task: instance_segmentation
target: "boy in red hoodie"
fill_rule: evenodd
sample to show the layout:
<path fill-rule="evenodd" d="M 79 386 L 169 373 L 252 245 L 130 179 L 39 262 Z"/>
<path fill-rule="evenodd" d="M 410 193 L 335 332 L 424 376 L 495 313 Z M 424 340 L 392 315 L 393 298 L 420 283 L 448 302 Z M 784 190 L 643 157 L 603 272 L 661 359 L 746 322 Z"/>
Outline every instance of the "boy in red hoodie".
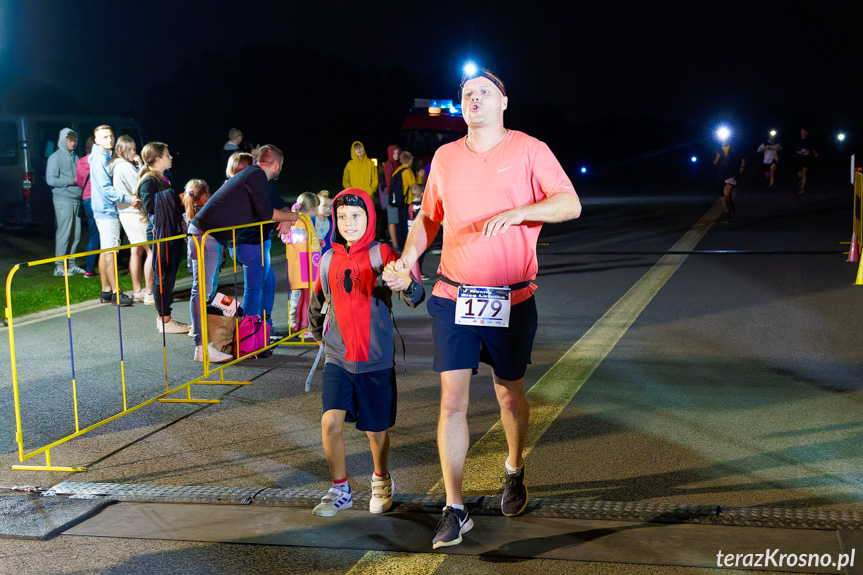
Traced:
<path fill-rule="evenodd" d="M 378 284 L 378 278 L 387 264 L 396 260 L 397 256 L 388 245 L 375 242 L 376 214 L 371 198 L 362 190 L 348 187 L 334 198 L 332 208 L 333 225 L 332 248 L 323 257 L 309 307 L 310 328 L 316 341 L 321 341 L 326 355 L 323 378 L 322 440 L 334 484 L 313 512 L 316 516 L 329 517 L 353 505 L 352 492 L 347 480 L 343 431 L 344 421 L 355 422 L 357 429 L 367 432 L 374 463 L 371 485 L 370 513 L 381 513 L 389 509 L 393 502 L 394 483 L 388 471 L 389 430 L 395 423 L 397 396 L 394 362 L 393 326 L 390 314 L 390 289 Z M 408 306 L 414 307 L 424 300 L 424 290 L 421 283 L 409 277 L 405 271 L 406 290 L 396 293 Z"/>

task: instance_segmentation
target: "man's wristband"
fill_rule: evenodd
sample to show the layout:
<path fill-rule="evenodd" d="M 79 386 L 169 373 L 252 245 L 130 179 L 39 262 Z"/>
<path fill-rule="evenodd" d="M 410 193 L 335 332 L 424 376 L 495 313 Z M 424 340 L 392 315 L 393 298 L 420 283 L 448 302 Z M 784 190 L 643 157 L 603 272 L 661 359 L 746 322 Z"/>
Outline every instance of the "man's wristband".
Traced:
<path fill-rule="evenodd" d="M 408 287 L 403 290 L 404 295 L 409 297 L 412 296 L 416 288 L 416 281 L 412 279 L 410 285 L 409 283 Z"/>

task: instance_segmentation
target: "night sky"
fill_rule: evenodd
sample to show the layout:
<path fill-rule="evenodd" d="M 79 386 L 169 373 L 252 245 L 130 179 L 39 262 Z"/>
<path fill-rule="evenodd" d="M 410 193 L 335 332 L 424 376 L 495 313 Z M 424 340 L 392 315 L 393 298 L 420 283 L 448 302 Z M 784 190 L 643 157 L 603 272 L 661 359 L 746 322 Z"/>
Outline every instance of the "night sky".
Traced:
<path fill-rule="evenodd" d="M 14 0 L 0 3 L 0 109 L 58 112 L 72 110 L 129 114 L 139 120 L 150 138 L 166 142 L 179 153 L 175 169 L 212 173 L 228 128 L 238 125 L 251 140 L 280 144 L 289 157 L 293 174 L 340 176 L 353 139 L 362 140 L 373 155 L 381 156 L 387 144 L 397 142 L 400 125 L 414 97 L 454 98 L 462 64 L 469 58 L 496 71 L 504 79 L 511 100 L 505 123 L 547 141 L 568 169 L 585 156 L 609 161 L 704 138 L 719 120 L 732 121 L 746 145 L 757 144 L 769 128 L 777 128 L 788 141 L 804 126 L 826 146 L 841 129 L 854 141 L 863 117 L 863 101 L 859 94 L 862 49 L 853 29 L 863 12 L 856 2 L 810 2 L 804 7 L 774 2 L 690 2 L 671 7 L 648 2 L 574 3 L 566 8 L 550 8 L 544 2 L 407 3 L 385 10 L 375 3 L 288 2 L 228 3 L 189 1 L 64 3 Z"/>

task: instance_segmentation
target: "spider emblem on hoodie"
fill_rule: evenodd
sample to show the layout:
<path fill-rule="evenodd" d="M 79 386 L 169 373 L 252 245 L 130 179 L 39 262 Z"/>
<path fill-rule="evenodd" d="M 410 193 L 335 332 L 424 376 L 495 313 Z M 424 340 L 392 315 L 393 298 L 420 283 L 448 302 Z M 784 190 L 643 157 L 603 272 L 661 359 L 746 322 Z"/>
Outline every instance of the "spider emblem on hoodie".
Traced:
<path fill-rule="evenodd" d="M 337 271 L 337 284 L 345 296 L 349 296 L 354 293 L 355 288 L 359 288 L 360 274 L 359 269 L 355 263 L 349 261 Z"/>

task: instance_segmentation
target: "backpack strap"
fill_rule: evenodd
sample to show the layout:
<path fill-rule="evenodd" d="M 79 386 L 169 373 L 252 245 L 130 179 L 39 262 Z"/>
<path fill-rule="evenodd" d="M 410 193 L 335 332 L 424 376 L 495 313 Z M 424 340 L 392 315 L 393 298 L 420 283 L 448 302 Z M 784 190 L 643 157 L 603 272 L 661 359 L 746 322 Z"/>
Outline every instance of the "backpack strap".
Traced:
<path fill-rule="evenodd" d="M 380 242 L 375 240 L 371 242 L 369 246 L 369 250 L 370 262 L 373 268 L 377 269 L 379 268 L 383 269 L 383 263 L 380 248 Z"/>
<path fill-rule="evenodd" d="M 378 269 L 383 269 L 383 263 L 381 253 L 381 244 L 377 241 L 373 241 L 370 245 L 369 252 L 370 262 L 373 268 Z M 406 374 L 406 346 L 397 324 L 392 307 L 391 301 L 388 306 L 393 326 L 402 344 L 403 354 L 403 361 L 404 371 Z M 379 286 L 388 290 L 384 284 L 379 279 Z M 393 362 L 395 365 L 395 348 L 394 350 Z"/>
<path fill-rule="evenodd" d="M 318 271 L 322 286 L 323 292 L 325 295 L 329 294 L 330 290 L 328 282 L 328 269 L 329 269 L 333 254 L 332 250 L 327 250 L 322 257 L 320 262 Z"/>
<path fill-rule="evenodd" d="M 333 255 L 333 250 L 327 250 L 322 257 L 319 264 L 318 272 L 322 287 L 323 293 L 325 297 L 325 301 L 320 312 L 326 316 L 329 310 L 331 298 L 330 287 L 328 281 L 328 272 Z"/>

